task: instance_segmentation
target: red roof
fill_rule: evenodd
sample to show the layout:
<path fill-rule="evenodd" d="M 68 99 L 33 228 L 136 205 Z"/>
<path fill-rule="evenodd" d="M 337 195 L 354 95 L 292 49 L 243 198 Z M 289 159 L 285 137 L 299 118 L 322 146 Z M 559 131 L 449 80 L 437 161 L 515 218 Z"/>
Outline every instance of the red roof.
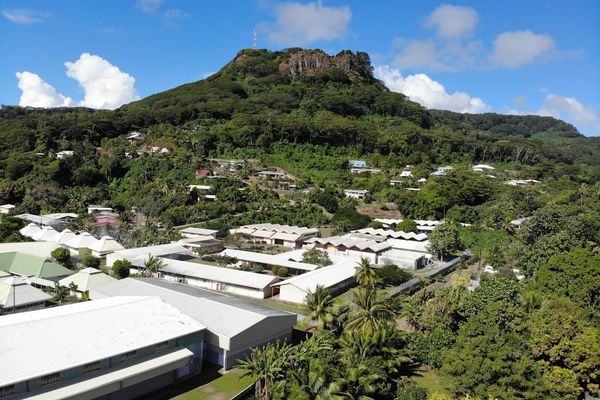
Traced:
<path fill-rule="evenodd" d="M 196 170 L 196 176 L 200 177 L 204 177 L 210 175 L 210 171 L 207 169 L 200 169 Z"/>

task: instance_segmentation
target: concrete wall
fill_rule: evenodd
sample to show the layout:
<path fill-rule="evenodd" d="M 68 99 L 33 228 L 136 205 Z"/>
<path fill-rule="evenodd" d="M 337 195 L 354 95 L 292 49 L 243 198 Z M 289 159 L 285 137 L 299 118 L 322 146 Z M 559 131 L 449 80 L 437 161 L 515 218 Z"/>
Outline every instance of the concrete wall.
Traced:
<path fill-rule="evenodd" d="M 220 291 L 234 294 L 254 298 L 263 299 L 271 295 L 270 287 L 266 287 L 262 290 L 253 288 L 236 286 L 221 282 L 211 281 L 207 281 L 202 279 L 191 277 L 183 277 L 176 275 L 171 275 L 165 272 L 161 272 L 161 278 L 174 282 L 182 283 L 197 287 L 204 288 L 216 291 Z"/>

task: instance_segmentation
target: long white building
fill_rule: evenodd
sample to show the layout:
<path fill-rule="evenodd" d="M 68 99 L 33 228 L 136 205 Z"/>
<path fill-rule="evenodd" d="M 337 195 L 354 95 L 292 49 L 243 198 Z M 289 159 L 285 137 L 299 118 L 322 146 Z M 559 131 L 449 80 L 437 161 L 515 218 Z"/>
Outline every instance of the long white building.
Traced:
<path fill-rule="evenodd" d="M 298 249 L 302 247 L 302 243 L 309 238 L 318 237 L 320 233 L 319 229 L 315 228 L 302 227 L 286 225 L 265 223 L 261 224 L 244 225 L 237 229 L 231 230 L 231 233 L 239 233 L 249 235 L 255 242 L 264 243 L 271 245 L 279 245 Z"/>
<path fill-rule="evenodd" d="M 186 285 L 170 282 L 156 278 L 133 279 L 127 278 L 98 288 L 90 293 L 92 299 L 109 296 L 132 295 L 149 295 L 158 296 L 164 301 L 184 312 L 206 327 L 204 350 L 204 360 L 223 366 L 224 370 L 233 367 L 237 360 L 244 358 L 251 347 L 262 346 L 272 342 L 290 340 L 293 327 L 297 320 L 297 315 L 261 306 L 233 297 Z"/>
<path fill-rule="evenodd" d="M 272 275 L 255 273 L 232 268 L 227 268 L 178 260 L 162 259 L 166 265 L 159 272 L 159 277 L 173 282 L 182 283 L 197 287 L 249 297 L 263 299 L 272 295 L 271 285 L 280 280 L 279 278 Z"/>
<path fill-rule="evenodd" d="M 306 297 L 309 292 L 314 292 L 317 286 L 320 285 L 328 289 L 331 294 L 336 294 L 355 284 L 354 274 L 355 274 L 358 261 L 353 259 L 346 261 L 338 262 L 332 265 L 320 268 L 310 272 L 275 283 L 273 286 L 279 288 L 279 300 L 287 302 L 301 304 L 306 302 Z"/>
<path fill-rule="evenodd" d="M 184 377 L 200 372 L 202 363 L 204 326 L 179 310 L 156 297 L 113 297 L 40 310 L 8 315 L 0 317 L 0 352 L 2 363 L 0 370 L 0 389 L 3 400 L 23 399 L 133 399 L 168 385 Z"/>

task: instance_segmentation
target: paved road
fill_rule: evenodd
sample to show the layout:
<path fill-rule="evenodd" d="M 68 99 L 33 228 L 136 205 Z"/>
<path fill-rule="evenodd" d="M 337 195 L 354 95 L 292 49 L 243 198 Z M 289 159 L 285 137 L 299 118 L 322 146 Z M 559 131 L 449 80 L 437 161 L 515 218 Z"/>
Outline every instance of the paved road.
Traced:
<path fill-rule="evenodd" d="M 419 276 L 412 279 L 390 290 L 388 295 L 392 297 L 396 296 L 401 293 L 416 285 L 424 279 L 433 277 L 439 274 L 447 273 L 453 270 L 456 266 L 463 258 L 459 256 L 447 262 L 441 264 L 436 267 L 429 270 L 425 271 Z"/>

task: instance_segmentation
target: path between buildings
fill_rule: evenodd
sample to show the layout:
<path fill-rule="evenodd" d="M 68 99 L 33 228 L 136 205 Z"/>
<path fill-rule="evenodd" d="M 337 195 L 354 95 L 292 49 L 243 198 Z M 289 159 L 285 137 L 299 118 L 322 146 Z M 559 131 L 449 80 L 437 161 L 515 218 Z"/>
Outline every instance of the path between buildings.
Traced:
<path fill-rule="evenodd" d="M 449 261 L 443 263 L 432 269 L 425 271 L 419 276 L 412 279 L 404 283 L 389 290 L 388 295 L 389 297 L 393 297 L 398 295 L 406 291 L 416 285 L 424 279 L 433 277 L 440 274 L 445 274 L 450 272 L 457 266 L 459 262 L 463 260 L 463 257 L 459 256 Z"/>

